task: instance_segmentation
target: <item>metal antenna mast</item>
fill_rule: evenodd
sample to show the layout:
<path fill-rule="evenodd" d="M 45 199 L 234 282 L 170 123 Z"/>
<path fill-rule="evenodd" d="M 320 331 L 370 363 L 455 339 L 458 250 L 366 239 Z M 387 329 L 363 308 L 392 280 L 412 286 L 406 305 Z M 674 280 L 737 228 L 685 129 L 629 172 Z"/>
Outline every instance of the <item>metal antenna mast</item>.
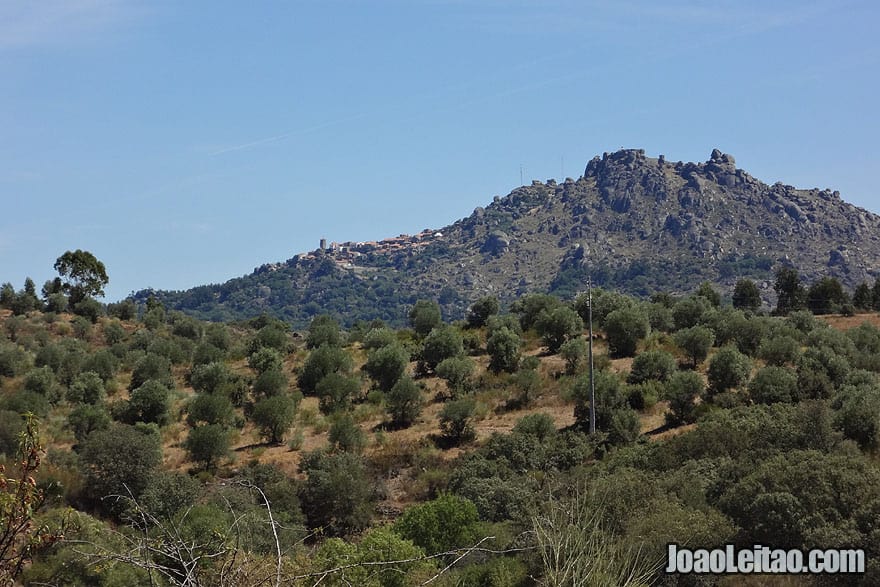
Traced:
<path fill-rule="evenodd" d="M 592 435 L 596 433 L 596 418 L 595 399 L 594 376 L 593 345 L 592 308 L 592 289 L 591 276 L 588 279 L 588 316 L 589 342 L 588 346 L 589 350 L 589 378 L 590 388 L 589 411 L 589 433 Z"/>

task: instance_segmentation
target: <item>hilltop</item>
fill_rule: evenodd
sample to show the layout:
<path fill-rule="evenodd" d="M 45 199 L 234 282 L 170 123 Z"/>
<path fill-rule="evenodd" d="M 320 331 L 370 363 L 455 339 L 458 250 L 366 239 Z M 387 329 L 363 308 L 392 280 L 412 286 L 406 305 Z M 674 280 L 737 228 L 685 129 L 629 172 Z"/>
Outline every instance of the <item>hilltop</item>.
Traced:
<path fill-rule="evenodd" d="M 880 274 L 880 216 L 842 201 L 839 193 L 828 189 L 800 189 L 780 183 L 767 185 L 736 166 L 734 157 L 715 149 L 704 163 L 673 162 L 646 156 L 643 149 L 626 149 L 591 159 L 579 179 L 535 181 L 493 201 L 452 225 L 373 242 L 324 243 L 315 251 L 299 254 L 282 263 L 265 264 L 247 276 L 177 292 L 143 290 L 132 296 L 141 302 L 153 294 L 166 305 L 206 320 L 241 319 L 266 311 L 302 327 L 316 314 L 332 312 L 346 322 L 377 317 L 398 325 L 404 308 L 423 296 L 438 299 L 447 318 L 461 318 L 469 304 L 482 295 L 493 294 L 505 302 L 527 292 L 550 292 L 567 298 L 584 288 L 589 276 L 596 284 L 643 296 L 659 290 L 679 293 L 692 290 L 700 281 L 711 281 L 728 293 L 738 277 L 755 278 L 766 301 L 772 301 L 771 271 L 781 265 L 796 266 L 807 280 L 829 275 L 852 287 Z"/>

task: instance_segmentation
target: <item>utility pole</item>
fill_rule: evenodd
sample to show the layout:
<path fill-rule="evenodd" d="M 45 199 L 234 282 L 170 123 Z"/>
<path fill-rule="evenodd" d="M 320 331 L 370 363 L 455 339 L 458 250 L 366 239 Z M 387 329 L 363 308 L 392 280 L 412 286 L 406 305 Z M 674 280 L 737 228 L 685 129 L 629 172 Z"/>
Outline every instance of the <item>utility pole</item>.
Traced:
<path fill-rule="evenodd" d="M 591 277 L 588 277 L 588 319 L 589 341 L 588 345 L 589 351 L 589 382 L 590 386 L 589 409 L 589 433 L 592 435 L 596 433 L 596 418 L 595 399 L 594 376 L 593 345 L 592 308 L 592 288 Z"/>

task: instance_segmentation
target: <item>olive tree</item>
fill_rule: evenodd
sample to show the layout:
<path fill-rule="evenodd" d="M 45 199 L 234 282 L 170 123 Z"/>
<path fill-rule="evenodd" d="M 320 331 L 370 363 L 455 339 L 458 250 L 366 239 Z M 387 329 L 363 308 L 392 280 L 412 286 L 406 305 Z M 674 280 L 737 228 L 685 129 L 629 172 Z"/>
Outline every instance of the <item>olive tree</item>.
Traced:
<path fill-rule="evenodd" d="M 229 452 L 230 440 L 230 431 L 220 424 L 205 424 L 191 429 L 183 445 L 191 460 L 201 463 L 206 470 L 214 469 L 218 460 L 222 458 Z"/>
<path fill-rule="evenodd" d="M 583 330 L 583 321 L 575 310 L 567 306 L 561 306 L 547 312 L 542 313 L 538 318 L 536 325 L 537 330 L 546 346 L 551 353 L 556 353 L 566 341 L 580 336 Z"/>
<path fill-rule="evenodd" d="M 725 346 L 716 353 L 710 361 L 707 374 L 710 388 L 714 393 L 718 393 L 736 388 L 746 383 L 750 373 L 752 364 L 749 358 L 731 346 Z"/>
<path fill-rule="evenodd" d="M 670 353 L 660 350 L 654 350 L 641 353 L 635 357 L 630 373 L 627 379 L 628 383 L 635 384 L 643 383 L 650 380 L 665 381 L 676 371 L 676 363 L 674 358 Z"/>
<path fill-rule="evenodd" d="M 434 300 L 418 300 L 408 315 L 409 322 L 412 327 L 419 336 L 425 336 L 442 323 L 442 319 L 439 305 Z"/>
<path fill-rule="evenodd" d="M 463 340 L 457 329 L 451 326 L 445 326 L 440 328 L 435 328 L 424 340 L 421 357 L 424 364 L 428 369 L 433 371 L 439 363 L 448 358 L 462 355 L 464 351 L 463 344 Z"/>
<path fill-rule="evenodd" d="M 748 387 L 750 397 L 757 403 L 769 404 L 779 402 L 792 403 L 797 397 L 797 377 L 795 373 L 787 368 L 771 365 L 758 370 Z"/>
<path fill-rule="evenodd" d="M 494 296 L 485 296 L 474 302 L 469 309 L 467 317 L 468 325 L 475 328 L 480 327 L 485 325 L 490 316 L 497 314 L 499 312 L 500 306 L 498 299 Z"/>
<path fill-rule="evenodd" d="M 305 393 L 310 393 L 314 392 L 318 383 L 327 375 L 331 373 L 347 374 L 351 372 L 352 366 L 352 358 L 344 349 L 327 345 L 322 345 L 310 353 L 298 376 L 298 383 L 301 390 Z"/>
<path fill-rule="evenodd" d="M 669 403 L 670 411 L 667 415 L 667 421 L 672 425 L 694 422 L 695 406 L 694 401 L 705 392 L 705 384 L 699 374 L 692 371 L 675 372 L 666 384 L 665 396 Z"/>
<path fill-rule="evenodd" d="M 694 368 L 706 358 L 715 338 L 712 330 L 703 326 L 695 326 L 677 331 L 673 336 L 676 345 L 683 350 L 690 359 Z"/>
<path fill-rule="evenodd" d="M 444 407 L 440 415 L 440 425 L 444 438 L 454 444 L 458 444 L 472 440 L 475 436 L 475 431 L 472 420 L 475 408 L 475 401 L 471 398 L 465 398 L 448 402 Z"/>
<path fill-rule="evenodd" d="M 113 499 L 103 500 L 103 498 L 114 496 L 139 496 L 149 483 L 161 461 L 161 440 L 158 434 L 150 429 L 118 424 L 107 429 L 94 432 L 88 436 L 80 452 L 80 462 L 84 479 L 84 493 L 95 505 L 106 512 L 118 512 L 117 502 Z"/>
<path fill-rule="evenodd" d="M 297 400 L 289 394 L 282 394 L 262 399 L 253 407 L 252 420 L 259 430 L 261 435 L 274 445 L 282 442 L 284 436 L 293 424 L 296 414 Z"/>
<path fill-rule="evenodd" d="M 362 369 L 375 381 L 378 388 L 385 392 L 389 391 L 404 373 L 409 362 L 409 353 L 398 343 L 392 342 L 369 353 L 367 360 Z"/>
<path fill-rule="evenodd" d="M 391 418 L 392 424 L 399 427 L 405 427 L 411 425 L 420 414 L 424 404 L 421 391 L 417 383 L 407 376 L 402 376 L 395 384 L 386 396 L 386 409 Z"/>
<path fill-rule="evenodd" d="M 649 323 L 645 314 L 635 307 L 613 310 L 605 317 L 604 325 L 611 354 L 616 357 L 627 357 L 635 355 L 638 341 L 648 335 Z"/>
<path fill-rule="evenodd" d="M 519 335 L 505 326 L 495 331 L 487 340 L 487 351 L 490 356 L 490 362 L 489 366 L 492 371 L 497 372 L 505 371 L 513 373 L 517 370 L 521 356 L 522 339 Z"/>
<path fill-rule="evenodd" d="M 471 377 L 475 368 L 475 364 L 469 357 L 450 357 L 439 363 L 436 369 L 437 375 L 446 381 L 451 396 L 456 397 L 469 391 L 471 387 Z"/>
<path fill-rule="evenodd" d="M 359 455 L 349 452 L 341 452 L 329 454 L 319 450 L 303 456 L 299 469 L 306 476 L 299 497 L 310 528 L 322 530 L 324 534 L 331 536 L 340 536 L 361 531 L 368 527 L 371 521 L 375 496 L 363 459 Z"/>

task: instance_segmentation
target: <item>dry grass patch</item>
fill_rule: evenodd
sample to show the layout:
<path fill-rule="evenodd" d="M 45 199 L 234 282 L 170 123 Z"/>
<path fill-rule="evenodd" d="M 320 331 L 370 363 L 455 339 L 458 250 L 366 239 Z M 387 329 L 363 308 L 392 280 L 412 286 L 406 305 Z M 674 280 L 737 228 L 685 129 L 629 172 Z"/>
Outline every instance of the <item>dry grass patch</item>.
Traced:
<path fill-rule="evenodd" d="M 857 327 L 866 322 L 875 327 L 880 328 L 880 313 L 867 313 L 865 314 L 858 314 L 854 316 L 844 316 L 839 314 L 816 316 L 817 319 L 825 322 L 834 328 L 844 331 Z"/>

